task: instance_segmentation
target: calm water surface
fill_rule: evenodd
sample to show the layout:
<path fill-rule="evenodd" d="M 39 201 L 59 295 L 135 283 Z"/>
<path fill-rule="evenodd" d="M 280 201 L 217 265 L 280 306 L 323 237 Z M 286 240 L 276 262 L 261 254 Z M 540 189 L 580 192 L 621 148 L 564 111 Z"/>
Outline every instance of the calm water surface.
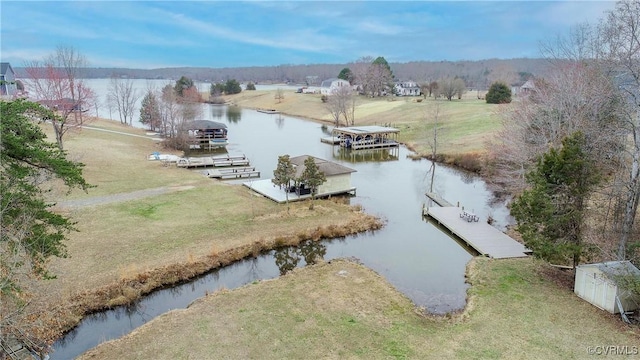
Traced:
<path fill-rule="evenodd" d="M 424 160 L 414 161 L 408 158 L 409 151 L 403 147 L 399 149 L 363 152 L 348 152 L 338 147 L 321 143 L 319 139 L 328 132 L 318 124 L 278 114 L 265 114 L 252 110 L 223 106 L 203 105 L 203 118 L 226 123 L 229 129 L 228 154 L 245 154 L 265 178 L 269 178 L 276 166 L 278 156 L 285 154 L 295 156 L 307 154 L 337 162 L 357 170 L 352 176 L 352 183 L 357 189 L 357 195 L 351 199 L 351 203 L 361 205 L 365 211 L 385 220 L 386 226 L 376 232 L 325 241 L 308 251 L 318 252 L 326 260 L 347 257 L 355 258 L 387 279 L 390 283 L 420 306 L 433 313 L 440 314 L 464 308 L 467 285 L 464 278 L 465 266 L 472 256 L 458 241 L 421 217 L 421 209 L 426 200 L 425 194 L 431 187 L 431 162 Z M 134 305 L 118 308 L 89 316 L 73 331 L 55 344 L 50 359 L 70 359 L 105 341 L 120 337 L 157 316 L 172 309 L 184 308 L 195 299 L 222 288 L 230 289 L 261 279 L 278 277 L 282 267 L 306 265 L 302 249 L 288 249 L 262 255 L 255 259 L 241 261 L 198 278 L 189 283 L 152 293 Z M 482 217 L 493 216 L 498 227 L 504 227 L 509 221 L 508 212 L 504 204 L 490 205 L 491 195 L 482 180 L 466 173 L 436 165 L 433 188 L 451 203 L 459 203 Z"/>

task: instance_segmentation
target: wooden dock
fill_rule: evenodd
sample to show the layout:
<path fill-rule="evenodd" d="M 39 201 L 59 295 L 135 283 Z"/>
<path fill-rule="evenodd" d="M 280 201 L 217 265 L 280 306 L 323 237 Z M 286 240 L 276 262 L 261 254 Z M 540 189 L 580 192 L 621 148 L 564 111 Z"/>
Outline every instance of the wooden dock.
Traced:
<path fill-rule="evenodd" d="M 468 221 L 460 216 L 462 210 L 457 207 L 446 206 L 444 207 L 431 207 L 427 208 L 424 214 L 430 217 L 446 228 L 466 243 L 481 255 L 488 256 L 492 258 L 510 258 L 525 257 L 532 252 L 523 245 L 497 229 L 483 221 Z"/>
<path fill-rule="evenodd" d="M 240 166 L 249 166 L 249 161 L 243 154 L 238 156 L 228 156 L 206 157 L 193 157 L 181 158 L 176 161 L 176 166 L 179 167 L 189 168 L 200 167 L 217 167 Z"/>
<path fill-rule="evenodd" d="M 428 192 L 424 194 L 434 202 L 438 205 L 442 207 L 451 207 L 455 206 L 447 201 L 438 194 L 436 193 Z"/>
<path fill-rule="evenodd" d="M 203 172 L 208 178 L 228 179 L 249 178 L 256 177 L 260 177 L 260 171 L 257 171 L 255 167 L 229 167 L 227 168 L 213 169 L 209 169 Z"/>

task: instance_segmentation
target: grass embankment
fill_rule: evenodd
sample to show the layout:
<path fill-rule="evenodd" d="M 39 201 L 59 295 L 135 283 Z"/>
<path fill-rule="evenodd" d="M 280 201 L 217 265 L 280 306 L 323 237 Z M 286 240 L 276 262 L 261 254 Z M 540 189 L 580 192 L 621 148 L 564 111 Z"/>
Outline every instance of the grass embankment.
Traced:
<path fill-rule="evenodd" d="M 432 152 L 434 116 L 438 107 L 438 133 L 437 150 L 439 160 L 475 170 L 479 165 L 465 165 L 465 157 L 468 162 L 479 162 L 485 151 L 486 142 L 499 130 L 501 123 L 496 113 L 501 105 L 488 104 L 483 100 L 478 100 L 476 92 L 469 92 L 459 100 L 448 101 L 440 99 L 409 97 L 396 97 L 376 98 L 358 97 L 355 113 L 355 125 L 380 125 L 387 124 L 400 129 L 399 139 L 420 156 L 430 156 Z M 321 100 L 319 94 L 300 94 L 287 91 L 283 100 L 279 103 L 274 97 L 276 90 L 270 91 L 244 91 L 239 94 L 226 97 L 227 101 L 240 106 L 258 109 L 263 108 L 276 109 L 286 114 L 331 124 L 333 120 L 326 106 Z"/>
<path fill-rule="evenodd" d="M 187 309 L 173 311 L 154 320 L 121 339 L 105 343 L 83 355 L 84 359 L 154 358 L 158 359 L 199 358 L 262 359 L 362 358 L 371 359 L 401 358 L 416 359 L 579 359 L 588 357 L 588 347 L 615 345 L 632 347 L 638 343 L 638 331 L 625 326 L 614 316 L 599 310 L 576 297 L 568 288 L 560 286 L 552 280 L 560 271 L 533 259 L 497 260 L 478 258 L 471 261 L 468 272 L 471 285 L 469 304 L 464 312 L 447 318 L 424 317 L 416 312 L 413 304 L 374 272 L 358 264 L 342 260 L 299 269 L 279 279 L 251 284 L 232 291 L 222 291 L 198 300 Z"/>
<path fill-rule="evenodd" d="M 89 183 L 97 185 L 86 194 L 76 190 L 70 196 L 74 201 L 85 200 L 93 206 L 58 208 L 76 221 L 79 232 L 71 233 L 66 244 L 70 258 L 52 260 L 50 267 L 58 279 L 36 283 L 33 306 L 44 314 L 41 318 L 50 337 L 76 324 L 86 312 L 110 306 L 127 303 L 160 286 L 184 280 L 230 262 L 282 245 L 296 244 L 302 240 L 341 236 L 381 227 L 381 222 L 357 209 L 337 201 L 319 200 L 312 212 L 305 203 L 293 203 L 289 214 L 285 206 L 255 195 L 242 185 L 231 185 L 204 177 L 199 173 L 147 160 L 148 154 L 161 148 L 153 140 L 97 130 L 85 129 L 68 137 L 65 144 L 71 158 L 86 164 L 85 176 Z M 112 122 L 98 121 L 90 125 L 144 136 L 144 131 L 116 125 Z M 132 191 L 165 188 L 164 192 L 141 198 L 126 196 Z M 102 199 L 117 198 L 116 202 L 90 202 L 97 197 Z M 69 200 L 59 195 L 57 200 Z"/>

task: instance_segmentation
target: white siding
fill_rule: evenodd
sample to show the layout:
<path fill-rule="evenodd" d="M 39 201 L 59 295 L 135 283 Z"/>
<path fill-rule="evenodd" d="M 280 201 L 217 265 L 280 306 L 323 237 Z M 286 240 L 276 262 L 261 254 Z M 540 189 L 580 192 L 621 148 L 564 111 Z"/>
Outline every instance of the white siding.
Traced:
<path fill-rule="evenodd" d="M 321 185 L 318 189 L 318 195 L 340 192 L 346 191 L 352 189 L 351 182 L 351 173 L 337 175 L 331 176 L 327 176 L 327 181 Z"/>
<path fill-rule="evenodd" d="M 603 272 L 594 265 L 583 265 L 577 267 L 576 271 L 574 291 L 578 296 L 599 308 L 607 311 L 611 313 L 619 313 L 619 309 L 617 308 L 615 299 L 617 294 L 625 310 L 633 310 L 637 308 L 637 299 L 632 298 L 629 293 L 619 290 L 613 281 L 608 278 Z"/>

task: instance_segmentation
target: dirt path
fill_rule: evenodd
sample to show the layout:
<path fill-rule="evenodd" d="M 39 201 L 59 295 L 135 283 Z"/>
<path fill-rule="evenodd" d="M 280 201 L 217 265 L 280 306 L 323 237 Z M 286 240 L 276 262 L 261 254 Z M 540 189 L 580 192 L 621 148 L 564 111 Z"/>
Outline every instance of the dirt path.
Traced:
<path fill-rule="evenodd" d="M 162 187 L 142 190 L 126 193 L 122 193 L 75 200 L 62 201 L 57 203 L 55 207 L 64 209 L 67 208 L 75 208 L 100 205 L 134 200 L 146 197 L 154 196 L 177 191 L 182 191 L 194 188 L 194 186 L 177 186 L 173 187 Z"/>

